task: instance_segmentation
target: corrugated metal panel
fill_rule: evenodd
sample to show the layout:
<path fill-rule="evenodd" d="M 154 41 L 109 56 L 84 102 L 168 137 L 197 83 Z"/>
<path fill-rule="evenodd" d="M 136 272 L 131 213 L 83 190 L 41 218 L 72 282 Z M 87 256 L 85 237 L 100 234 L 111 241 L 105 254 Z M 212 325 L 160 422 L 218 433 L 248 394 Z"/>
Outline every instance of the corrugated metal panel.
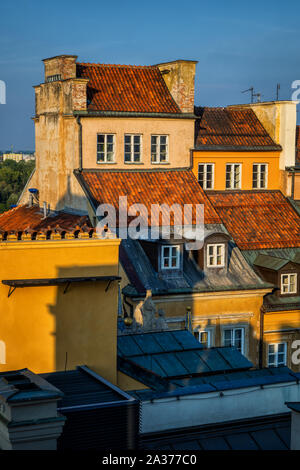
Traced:
<path fill-rule="evenodd" d="M 132 449 L 137 448 L 138 444 L 139 420 L 139 404 L 119 406 L 86 411 L 68 412 L 63 413 L 67 418 L 62 434 L 58 440 L 58 450 L 96 450 L 98 451 L 110 449 Z"/>

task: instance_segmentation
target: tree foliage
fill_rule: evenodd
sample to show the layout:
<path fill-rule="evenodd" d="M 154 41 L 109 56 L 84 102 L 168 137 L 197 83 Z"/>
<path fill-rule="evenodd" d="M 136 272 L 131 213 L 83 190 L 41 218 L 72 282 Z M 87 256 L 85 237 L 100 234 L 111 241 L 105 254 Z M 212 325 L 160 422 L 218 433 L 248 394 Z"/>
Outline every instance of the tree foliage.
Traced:
<path fill-rule="evenodd" d="M 1 213 L 11 208 L 11 206 L 16 204 L 27 181 L 35 166 L 35 161 L 23 161 L 17 162 L 8 159 L 0 163 L 0 213 Z"/>

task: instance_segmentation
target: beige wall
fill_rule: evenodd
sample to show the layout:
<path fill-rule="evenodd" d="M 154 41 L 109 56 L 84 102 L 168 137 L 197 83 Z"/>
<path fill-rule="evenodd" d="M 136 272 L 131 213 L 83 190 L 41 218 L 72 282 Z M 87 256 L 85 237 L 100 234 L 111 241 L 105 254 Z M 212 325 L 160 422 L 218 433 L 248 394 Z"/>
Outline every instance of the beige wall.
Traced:
<path fill-rule="evenodd" d="M 139 169 L 163 167 L 185 167 L 190 166 L 190 150 L 193 146 L 194 142 L 194 119 L 145 118 L 82 118 L 83 168 L 106 168 Z M 97 133 L 110 133 L 115 134 L 116 147 L 115 150 L 116 156 L 115 163 L 99 164 L 96 163 L 97 153 Z M 142 134 L 142 162 L 139 164 L 132 164 L 124 163 L 124 134 Z M 169 136 L 169 160 L 168 164 L 151 164 L 151 134 L 163 134 Z"/>

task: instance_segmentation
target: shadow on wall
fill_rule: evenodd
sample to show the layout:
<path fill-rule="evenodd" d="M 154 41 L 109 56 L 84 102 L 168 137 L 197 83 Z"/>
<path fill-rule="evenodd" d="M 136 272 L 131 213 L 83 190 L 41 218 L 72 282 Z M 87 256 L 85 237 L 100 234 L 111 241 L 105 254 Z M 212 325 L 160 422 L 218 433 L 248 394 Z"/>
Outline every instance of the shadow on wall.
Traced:
<path fill-rule="evenodd" d="M 77 194 L 72 191 L 71 182 L 71 178 L 76 179 L 75 175 L 67 175 L 67 186 L 66 191 L 62 197 L 57 201 L 56 205 L 52 209 L 57 211 L 62 210 L 71 210 L 79 212 L 79 213 L 88 214 L 88 201 L 81 188 L 77 180 L 75 184 L 78 185 L 79 191 L 83 194 Z M 44 203 L 40 200 L 40 204 Z"/>
<path fill-rule="evenodd" d="M 51 333 L 55 338 L 55 366 L 56 370 L 74 369 L 78 364 L 85 364 L 108 380 L 116 382 L 117 315 L 118 311 L 118 281 L 101 280 L 96 282 L 90 281 L 66 284 L 57 287 L 56 300 L 54 305 L 48 305 L 49 310 L 55 317 L 55 331 Z M 74 266 L 66 268 L 58 268 L 57 278 L 67 278 L 116 275 L 116 265 L 102 265 L 100 266 Z"/>

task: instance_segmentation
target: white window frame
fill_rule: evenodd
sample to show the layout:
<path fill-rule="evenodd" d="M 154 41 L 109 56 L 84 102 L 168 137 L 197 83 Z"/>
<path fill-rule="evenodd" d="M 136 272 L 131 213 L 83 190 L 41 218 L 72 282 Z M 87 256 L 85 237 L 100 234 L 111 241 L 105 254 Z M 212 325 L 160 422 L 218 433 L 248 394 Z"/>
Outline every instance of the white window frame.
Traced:
<path fill-rule="evenodd" d="M 126 133 L 125 135 L 124 133 L 124 163 L 127 164 L 140 164 L 142 161 L 143 143 L 142 134 L 130 134 Z M 134 137 L 139 137 L 140 141 L 139 143 L 140 149 L 140 156 L 139 161 L 134 161 Z M 130 161 L 126 161 L 125 156 L 126 155 L 125 146 L 129 144 L 126 143 L 126 137 L 130 137 Z"/>
<path fill-rule="evenodd" d="M 199 175 L 200 171 L 200 166 L 203 166 L 203 184 L 202 188 L 205 190 L 212 190 L 214 189 L 215 177 L 215 164 L 213 163 L 198 163 L 198 181 L 200 185 Z M 211 186 L 209 189 L 207 186 L 207 167 L 209 164 L 212 168 L 212 181 Z"/>
<path fill-rule="evenodd" d="M 169 162 L 169 136 L 165 134 L 152 134 L 151 137 L 150 142 L 151 160 L 151 164 L 165 164 Z M 160 148 L 161 142 L 160 144 L 161 138 L 161 137 L 165 137 L 166 139 L 166 158 L 165 160 L 161 160 Z M 156 158 L 157 159 L 153 160 L 152 155 L 152 137 L 156 137 L 157 141 L 155 145 L 156 147 Z M 157 152 L 157 149 L 159 149 L 159 152 Z"/>
<path fill-rule="evenodd" d="M 241 189 L 242 183 L 242 164 L 240 163 L 227 163 L 226 166 L 225 182 L 225 186 L 226 190 L 239 189 Z M 235 166 L 237 166 L 240 168 L 240 172 L 239 185 L 237 186 L 235 186 L 235 181 L 234 179 L 235 175 L 235 171 L 234 173 Z M 231 186 L 227 187 L 227 175 L 228 171 L 227 170 L 229 166 L 230 168 L 230 185 Z"/>
<path fill-rule="evenodd" d="M 253 163 L 252 170 L 252 188 L 255 189 L 267 189 L 268 187 L 268 164 L 266 163 Z M 265 166 L 265 186 L 261 185 L 261 171 L 262 173 L 261 167 L 264 166 Z M 254 166 L 256 166 L 258 167 L 257 176 L 257 185 L 258 186 L 254 187 L 254 180 L 253 176 L 254 170 Z"/>
<path fill-rule="evenodd" d="M 200 343 L 200 344 L 204 344 L 204 343 L 200 341 L 201 337 L 201 334 L 205 333 L 206 335 L 207 333 L 207 348 L 210 348 L 212 344 L 212 331 L 209 329 L 200 329 L 202 328 L 194 330 L 194 335 L 196 338 Z"/>
<path fill-rule="evenodd" d="M 115 151 L 116 143 L 115 145 L 116 139 L 115 134 L 111 133 L 97 133 L 97 164 L 108 164 L 115 163 Z M 108 136 L 112 136 L 113 138 L 113 143 L 112 141 L 113 147 L 113 159 L 110 161 L 107 160 L 107 153 L 108 155 L 107 148 L 107 138 Z M 98 136 L 104 136 L 104 152 L 102 152 L 98 151 L 98 144 L 99 146 L 98 140 Z M 104 153 L 104 160 L 102 161 L 98 161 L 98 154 L 100 153 Z"/>
<path fill-rule="evenodd" d="M 229 346 L 225 344 L 225 334 L 227 331 L 231 331 L 231 347 L 235 347 L 235 335 L 236 331 L 241 330 L 242 333 L 241 338 L 241 353 L 244 354 L 245 354 L 245 328 L 240 326 L 232 327 L 234 326 L 230 327 L 227 327 L 223 329 L 223 346 L 225 346 L 229 347 Z"/>
<path fill-rule="evenodd" d="M 298 278 L 297 273 L 284 273 L 282 274 L 281 275 L 281 294 L 283 295 L 296 294 L 298 289 L 297 290 Z M 291 284 L 290 280 L 293 275 L 295 278 L 295 290 L 291 290 Z M 283 283 L 283 278 L 286 277 L 288 278 L 288 283 L 286 284 Z M 288 291 L 284 292 L 283 287 L 284 285 L 288 287 Z"/>
<path fill-rule="evenodd" d="M 272 343 L 268 344 L 268 367 L 273 367 L 286 366 L 287 364 L 287 344 L 286 342 L 282 342 L 280 343 Z M 284 358 L 283 362 L 279 363 L 278 359 L 278 355 L 281 354 L 285 355 L 284 356 Z M 284 351 L 279 353 L 278 351 L 280 345 L 284 345 Z M 275 357 L 275 362 L 270 362 L 270 355 L 274 355 Z M 274 352 L 270 353 L 270 347 L 273 346 L 274 346 Z"/>
<path fill-rule="evenodd" d="M 162 270 L 179 269 L 180 267 L 180 246 L 178 245 L 162 245 L 161 250 L 161 268 Z M 176 266 L 172 266 L 172 258 L 173 260 L 172 253 L 172 248 L 176 248 Z M 166 256 L 165 257 L 164 252 L 166 248 L 170 248 L 169 255 L 170 256 Z M 164 266 L 164 262 L 165 258 L 169 260 L 168 266 Z"/>
<path fill-rule="evenodd" d="M 206 250 L 207 262 L 207 267 L 212 268 L 221 268 L 225 266 L 225 244 L 223 243 L 216 243 L 212 244 L 207 244 Z M 221 264 L 217 264 L 217 248 L 221 246 Z M 209 248 L 213 246 L 213 252 L 212 256 L 209 252 Z M 211 261 L 211 257 L 212 259 L 212 264 Z"/>

